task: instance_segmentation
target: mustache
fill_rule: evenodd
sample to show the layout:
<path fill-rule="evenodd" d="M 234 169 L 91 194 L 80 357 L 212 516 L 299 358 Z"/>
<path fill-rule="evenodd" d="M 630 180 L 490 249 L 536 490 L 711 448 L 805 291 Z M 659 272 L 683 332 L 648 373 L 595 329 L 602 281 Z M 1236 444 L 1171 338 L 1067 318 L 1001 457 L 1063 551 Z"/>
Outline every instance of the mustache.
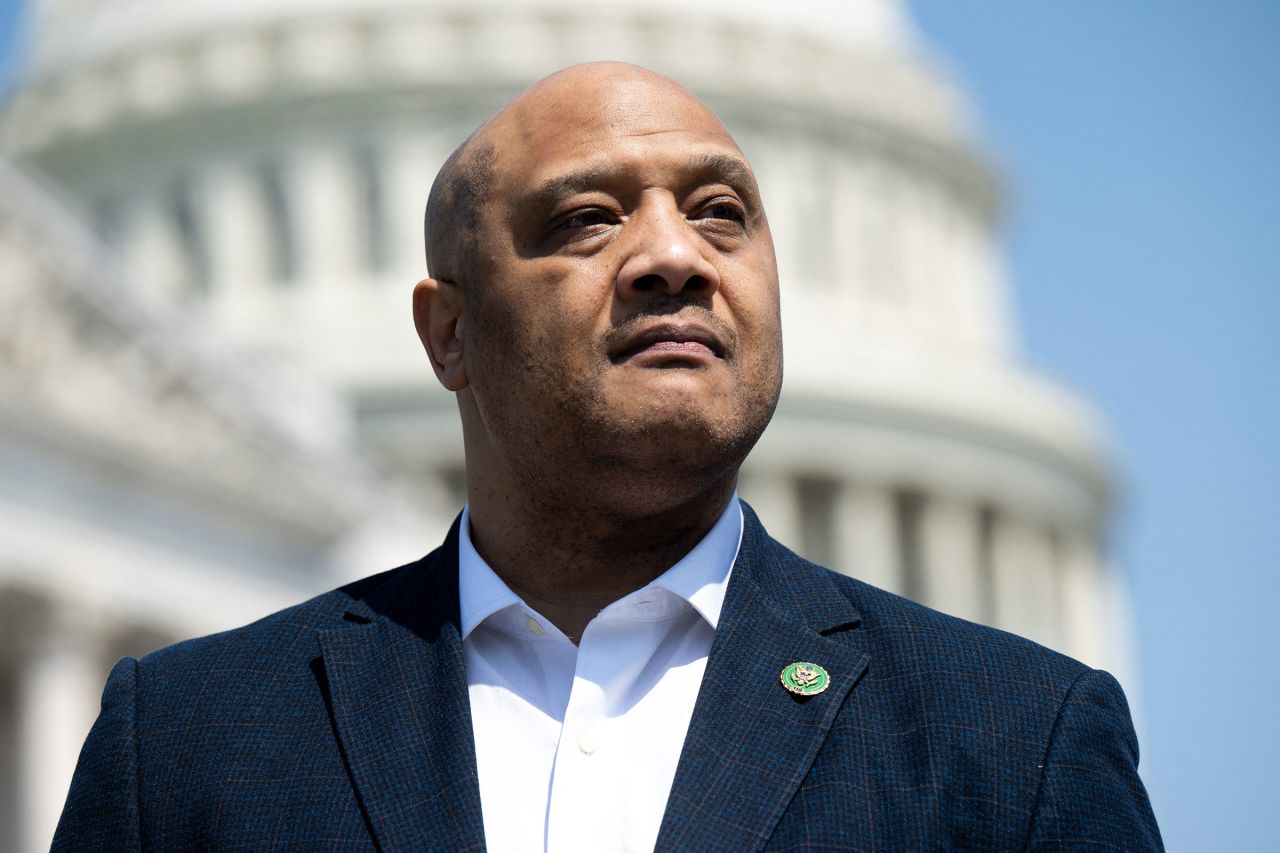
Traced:
<path fill-rule="evenodd" d="M 603 342 L 607 352 L 615 352 L 642 327 L 650 324 L 656 320 L 662 320 L 701 324 L 711 329 L 724 347 L 725 358 L 735 354 L 738 338 L 736 331 L 723 319 L 707 308 L 685 302 L 672 301 L 647 305 L 637 313 L 629 315 L 606 333 Z"/>

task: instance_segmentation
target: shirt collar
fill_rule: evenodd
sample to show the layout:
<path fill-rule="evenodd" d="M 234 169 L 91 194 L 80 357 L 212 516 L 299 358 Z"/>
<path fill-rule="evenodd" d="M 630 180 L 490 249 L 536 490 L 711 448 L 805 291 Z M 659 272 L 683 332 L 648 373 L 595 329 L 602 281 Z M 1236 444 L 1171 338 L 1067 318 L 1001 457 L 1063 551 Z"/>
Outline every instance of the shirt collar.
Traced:
<path fill-rule="evenodd" d="M 667 590 L 689 602 L 713 629 L 717 627 L 731 571 L 740 547 L 744 524 L 741 508 L 736 491 L 718 521 L 697 545 L 679 561 L 650 584 Z"/>
<path fill-rule="evenodd" d="M 469 507 L 464 507 L 459 527 L 458 549 L 460 621 L 462 639 L 466 639 L 476 626 L 493 614 L 513 605 L 523 605 L 522 601 L 491 568 L 476 550 L 470 536 Z"/>
<path fill-rule="evenodd" d="M 648 586 L 662 588 L 688 602 L 713 629 L 717 627 L 732 567 L 740 547 L 744 525 L 742 510 L 736 491 L 718 520 L 704 537 L 692 550 Z M 464 507 L 460 521 L 458 545 L 460 626 L 464 641 L 476 627 L 494 614 L 513 606 L 527 607 L 524 603 L 492 569 L 476 550 L 470 536 L 468 507 Z"/>

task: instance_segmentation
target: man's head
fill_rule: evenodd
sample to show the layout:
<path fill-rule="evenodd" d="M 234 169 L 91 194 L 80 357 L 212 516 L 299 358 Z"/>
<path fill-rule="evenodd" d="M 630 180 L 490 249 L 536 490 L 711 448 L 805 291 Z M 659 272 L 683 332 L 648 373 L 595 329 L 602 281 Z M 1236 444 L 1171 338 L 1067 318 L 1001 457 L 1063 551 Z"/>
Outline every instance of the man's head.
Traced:
<path fill-rule="evenodd" d="M 679 501 L 691 488 L 732 477 L 772 415 L 782 379 L 776 262 L 754 175 L 728 132 L 708 108 L 672 80 L 636 67 L 610 62 L 567 68 L 533 85 L 477 130 L 446 163 L 432 188 L 427 214 L 428 278 L 415 289 L 415 323 L 442 385 L 458 393 L 466 440 L 469 488 L 475 489 L 477 477 L 515 480 L 521 492 L 578 493 L 604 502 Z"/>

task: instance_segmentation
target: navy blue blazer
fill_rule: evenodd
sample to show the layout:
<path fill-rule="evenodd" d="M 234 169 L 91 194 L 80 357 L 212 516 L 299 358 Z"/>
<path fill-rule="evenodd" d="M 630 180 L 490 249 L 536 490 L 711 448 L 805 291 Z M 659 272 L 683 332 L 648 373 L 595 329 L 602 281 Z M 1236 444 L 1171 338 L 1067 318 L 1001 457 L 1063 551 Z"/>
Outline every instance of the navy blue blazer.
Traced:
<path fill-rule="evenodd" d="M 659 834 L 659 850 L 1160 850 L 1162 841 L 1137 773 L 1137 745 L 1123 693 L 1110 676 L 1015 636 L 952 618 L 807 562 L 771 539 L 748 508 L 745 532 Z M 102 711 L 84 747 L 54 843 L 54 850 L 212 850 L 403 851 L 484 849 L 483 826 L 458 616 L 456 524 L 443 546 L 415 563 L 355 583 L 240 629 L 183 643 L 115 665 L 106 686 Z M 779 672 L 794 661 L 817 662 L 831 674 L 827 691 L 798 699 L 781 687 Z"/>

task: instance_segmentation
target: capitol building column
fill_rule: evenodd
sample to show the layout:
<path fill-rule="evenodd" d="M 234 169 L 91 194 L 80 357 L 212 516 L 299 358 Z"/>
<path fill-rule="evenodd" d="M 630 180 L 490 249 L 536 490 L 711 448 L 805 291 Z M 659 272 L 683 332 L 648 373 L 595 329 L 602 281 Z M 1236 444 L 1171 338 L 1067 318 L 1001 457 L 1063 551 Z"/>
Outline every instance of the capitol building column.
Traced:
<path fill-rule="evenodd" d="M 1109 646 L 1112 632 L 1108 617 L 1107 605 L 1108 595 L 1103 569 L 1098 557 L 1097 548 L 1091 537 L 1083 532 L 1075 532 L 1065 538 L 1060 557 L 1060 581 L 1064 634 L 1064 649 L 1073 656 L 1092 666 L 1099 667 L 1114 666 L 1118 657 Z"/>
<path fill-rule="evenodd" d="M 983 600 L 986 588 L 981 567 L 980 516 L 976 505 L 941 492 L 925 499 L 921 508 L 920 531 L 922 559 L 922 599 L 925 604 L 968 620 L 982 622 L 987 620 L 987 603 Z"/>
<path fill-rule="evenodd" d="M 1047 530 L 1029 520 L 1000 513 L 994 523 L 992 550 L 992 569 L 995 593 L 994 624 L 1003 629 L 1029 638 L 1051 648 L 1062 648 L 1053 544 Z"/>
<path fill-rule="evenodd" d="M 166 298 L 173 298 L 187 280 L 188 274 L 180 246 L 180 240 L 171 216 L 167 215 L 152 195 L 135 196 L 122 210 L 119 226 L 122 232 L 122 259 L 130 280 L 144 284 L 151 295 Z"/>
<path fill-rule="evenodd" d="M 834 568 L 859 580 L 892 592 L 901 593 L 903 588 L 900 562 L 896 503 L 894 493 L 884 485 L 868 482 L 842 481 L 837 490 L 834 509 Z"/>
<path fill-rule="evenodd" d="M 795 543 L 800 541 L 802 523 L 798 484 L 794 476 L 784 471 L 762 470 L 752 469 L 741 476 L 740 494 L 755 509 L 766 529 L 773 538 L 785 543 Z"/>
<path fill-rule="evenodd" d="M 362 194 L 356 174 L 356 153 L 334 144 L 317 144 L 301 149 L 289 160 L 285 184 L 290 201 L 296 210 L 299 277 L 328 293 L 352 287 L 360 265 L 360 237 L 371 224 L 362 204 Z"/>
<path fill-rule="evenodd" d="M 81 747 L 99 711 L 104 666 L 94 650 L 101 648 L 93 614 L 74 604 L 54 601 L 37 603 L 23 618 L 28 624 L 17 679 L 18 786 L 21 800 L 20 815 L 22 834 L 20 850 L 34 852 L 48 850 L 64 804 Z"/>
<path fill-rule="evenodd" d="M 255 306 L 255 297 L 261 297 L 262 284 L 269 268 L 269 237 L 271 233 L 260 189 L 249 166 L 240 162 L 216 161 L 203 166 L 200 183 L 203 205 L 207 218 L 211 284 L 211 302 L 215 313 L 234 324 L 234 316 L 248 314 Z"/>

